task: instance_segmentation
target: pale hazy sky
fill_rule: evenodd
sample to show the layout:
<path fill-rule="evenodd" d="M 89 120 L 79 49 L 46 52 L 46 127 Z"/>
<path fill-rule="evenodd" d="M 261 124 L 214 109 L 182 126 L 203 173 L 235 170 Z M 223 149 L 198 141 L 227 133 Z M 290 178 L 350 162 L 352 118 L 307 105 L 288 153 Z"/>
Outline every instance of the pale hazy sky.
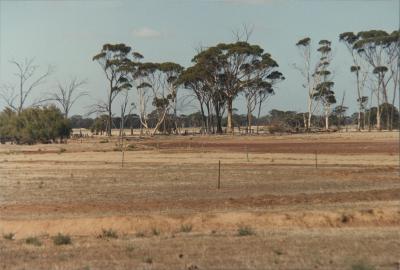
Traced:
<path fill-rule="evenodd" d="M 390 32 L 399 28 L 399 15 L 400 9 L 398 0 L 337 0 L 199 0 L 160 0 L 102 1 L 98 0 L 86 1 L 10 1 L 0 0 L 0 84 L 16 82 L 13 76 L 14 70 L 8 60 L 34 57 L 42 68 L 49 64 L 56 66 L 56 71 L 42 88 L 38 89 L 33 98 L 54 88 L 57 81 L 64 81 L 73 76 L 88 79 L 87 89 L 91 96 L 83 99 L 72 109 L 72 114 L 83 114 L 87 112 L 87 106 L 99 99 L 105 97 L 107 84 L 98 64 L 92 61 L 92 56 L 99 52 L 104 43 L 125 43 L 144 55 L 146 61 L 173 61 L 188 67 L 197 47 L 214 45 L 220 42 L 233 42 L 232 30 L 237 29 L 243 24 L 255 27 L 250 42 L 261 45 L 266 51 L 271 53 L 280 66 L 280 70 L 287 79 L 280 84 L 276 94 L 265 109 L 264 114 L 273 108 L 289 110 L 306 111 L 306 94 L 301 86 L 302 78 L 291 65 L 300 60 L 295 44 L 301 37 L 310 36 L 314 42 L 315 50 L 320 39 L 332 40 L 332 46 L 334 50 L 334 60 L 331 67 L 335 74 L 335 89 L 338 100 L 346 90 L 345 104 L 355 111 L 356 105 L 353 78 L 349 72 L 350 62 L 348 53 L 344 45 L 338 42 L 338 35 L 343 32 L 382 29 Z M 241 112 L 245 112 L 239 98 L 234 105 Z M 194 107 L 181 108 L 184 112 L 193 111 Z M 0 109 L 4 108 L 4 103 L 0 101 Z"/>

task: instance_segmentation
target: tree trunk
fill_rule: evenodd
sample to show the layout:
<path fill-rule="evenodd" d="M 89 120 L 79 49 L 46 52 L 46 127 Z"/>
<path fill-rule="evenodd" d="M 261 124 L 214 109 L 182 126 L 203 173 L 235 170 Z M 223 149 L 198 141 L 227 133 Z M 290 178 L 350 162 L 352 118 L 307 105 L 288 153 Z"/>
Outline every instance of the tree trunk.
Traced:
<path fill-rule="evenodd" d="M 217 128 L 216 133 L 218 134 L 222 134 L 222 116 L 220 114 L 219 106 L 217 106 L 216 108 L 215 106 L 216 118 L 216 130 Z"/>
<path fill-rule="evenodd" d="M 376 118 L 377 126 L 377 130 L 381 130 L 381 117 L 380 112 L 381 114 L 380 107 L 380 86 L 382 82 L 382 79 L 380 75 L 379 74 L 379 79 L 377 93 L 377 111 Z"/>
<path fill-rule="evenodd" d="M 312 97 L 310 96 L 309 95 L 308 104 L 308 112 L 307 127 L 307 131 L 310 131 L 311 127 L 312 110 L 312 100 L 311 102 Z"/>
<path fill-rule="evenodd" d="M 324 109 L 326 110 L 325 115 L 325 130 L 328 131 L 329 129 L 329 117 L 328 108 Z"/>
<path fill-rule="evenodd" d="M 248 112 L 247 119 L 248 122 L 247 133 L 251 133 L 252 117 L 252 116 L 251 112 Z"/>
<path fill-rule="evenodd" d="M 259 105 L 257 118 L 256 131 L 258 135 L 259 132 L 259 123 L 260 119 L 261 107 L 262 102 L 260 100 Z"/>
<path fill-rule="evenodd" d="M 233 127 L 234 129 L 233 122 L 233 100 L 232 98 L 228 98 L 227 101 L 227 133 L 233 133 Z"/>
<path fill-rule="evenodd" d="M 111 133 L 112 127 L 111 129 L 112 123 L 112 118 L 111 105 L 111 101 L 109 101 L 108 110 L 108 117 L 107 132 L 107 136 L 111 136 L 112 135 Z"/>

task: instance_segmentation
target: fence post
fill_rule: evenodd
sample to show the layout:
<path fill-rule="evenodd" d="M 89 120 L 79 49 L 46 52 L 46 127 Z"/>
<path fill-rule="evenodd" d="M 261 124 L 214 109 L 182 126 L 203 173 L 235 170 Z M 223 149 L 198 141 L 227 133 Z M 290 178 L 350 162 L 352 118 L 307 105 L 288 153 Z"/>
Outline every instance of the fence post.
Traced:
<path fill-rule="evenodd" d="M 318 155 L 317 157 L 318 153 L 316 149 L 315 154 L 315 168 L 318 168 Z"/>

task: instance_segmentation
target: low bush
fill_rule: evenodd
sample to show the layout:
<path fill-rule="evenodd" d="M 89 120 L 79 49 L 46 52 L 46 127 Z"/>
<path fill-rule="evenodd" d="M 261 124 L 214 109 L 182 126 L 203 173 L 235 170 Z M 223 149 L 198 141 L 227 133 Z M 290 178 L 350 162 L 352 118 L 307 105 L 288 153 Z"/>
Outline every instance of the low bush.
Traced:
<path fill-rule="evenodd" d="M 0 142 L 4 143 L 8 141 L 20 144 L 50 143 L 61 142 L 70 136 L 71 130 L 69 120 L 64 117 L 60 110 L 53 106 L 38 108 L 28 108 L 23 110 L 19 113 L 7 108 L 2 112 L 0 114 Z"/>
<path fill-rule="evenodd" d="M 255 232 L 251 227 L 247 226 L 240 226 L 237 231 L 239 236 L 245 236 L 254 235 L 255 233 Z"/>
<path fill-rule="evenodd" d="M 69 235 L 64 235 L 60 233 L 59 234 L 53 237 L 53 243 L 56 245 L 68 245 L 72 243 L 71 239 Z"/>
<path fill-rule="evenodd" d="M 373 270 L 376 268 L 362 261 L 352 265 L 351 269 L 354 270 Z"/>
<path fill-rule="evenodd" d="M 190 224 L 182 224 L 180 230 L 182 232 L 183 232 L 187 233 L 192 231 L 193 226 Z"/>
<path fill-rule="evenodd" d="M 111 229 L 103 229 L 101 235 L 100 233 L 99 238 L 116 238 L 114 239 L 118 238 L 118 235 L 116 231 L 110 228 Z"/>
<path fill-rule="evenodd" d="M 42 242 L 36 237 L 29 237 L 25 239 L 25 243 L 31 245 L 37 246 L 41 246 L 42 244 Z"/>
<path fill-rule="evenodd" d="M 6 233 L 8 234 L 3 234 L 3 238 L 7 240 L 13 240 L 15 236 L 15 234 L 13 233 Z"/>

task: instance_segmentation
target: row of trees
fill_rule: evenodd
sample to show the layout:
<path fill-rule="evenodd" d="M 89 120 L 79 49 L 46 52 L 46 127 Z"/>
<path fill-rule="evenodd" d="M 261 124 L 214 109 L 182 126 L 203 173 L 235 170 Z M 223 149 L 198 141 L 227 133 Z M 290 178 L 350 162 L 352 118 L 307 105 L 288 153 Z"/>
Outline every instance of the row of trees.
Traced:
<path fill-rule="evenodd" d="M 233 101 L 240 95 L 245 96 L 247 112 L 247 128 L 251 129 L 253 113 L 257 108 L 259 118 L 262 106 L 274 93 L 276 84 L 285 79 L 278 69 L 278 63 L 258 45 L 251 44 L 238 38 L 235 43 L 222 43 L 206 48 L 201 48 L 192 60 L 193 65 L 186 69 L 178 64 L 170 62 L 160 63 L 143 62 L 143 56 L 124 44 L 105 44 L 99 53 L 92 58 L 98 62 L 108 82 L 107 100 L 94 105 L 92 112 L 107 114 L 108 118 L 106 126 L 107 134 L 111 136 L 113 102 L 119 94 L 125 97 L 121 107 L 121 119 L 125 119 L 127 107 L 131 108 L 136 107 L 142 129 L 153 135 L 158 130 L 167 131 L 168 122 L 173 122 L 172 129 L 178 131 L 178 116 L 177 112 L 178 98 L 178 90 L 184 88 L 190 91 L 191 95 L 198 103 L 202 119 L 202 129 L 207 133 L 222 133 L 222 119 L 225 111 L 227 115 L 226 132 L 233 132 Z M 128 92 L 132 87 L 136 88 L 138 97 L 137 104 L 128 103 Z M 149 115 L 156 117 L 156 124 L 150 128 L 149 121 Z M 154 109 L 151 114 L 147 111 L 151 105 Z"/>
<path fill-rule="evenodd" d="M 395 108 L 394 104 L 397 96 L 400 76 L 400 69 L 398 60 L 400 56 L 400 36 L 399 31 L 394 31 L 390 34 L 381 30 L 372 30 L 368 31 L 362 31 L 356 34 L 352 32 L 345 32 L 339 35 L 339 40 L 345 44 L 351 56 L 352 61 L 352 65 L 349 69 L 350 72 L 355 74 L 355 90 L 357 94 L 358 114 L 358 119 L 357 123 L 358 131 L 365 127 L 362 120 L 362 115 L 365 115 L 368 107 L 372 107 L 373 98 L 376 97 L 377 110 L 376 117 L 376 126 L 379 131 L 382 127 L 382 110 L 391 108 L 389 112 L 385 112 L 386 127 L 392 130 L 393 126 Z M 326 40 L 320 40 L 318 49 L 319 57 L 317 61 L 313 62 L 311 42 L 311 38 L 307 37 L 300 40 L 296 43 L 303 61 L 302 65 L 295 65 L 296 69 L 300 71 L 305 80 L 303 86 L 307 91 L 307 112 L 304 118 L 306 128 L 310 129 L 312 125 L 311 120 L 313 114 L 322 106 L 324 112 L 326 121 L 325 128 L 329 129 L 329 116 L 331 112 L 331 105 L 337 102 L 333 88 L 334 84 L 332 74 L 328 69 L 332 59 L 332 55 L 331 42 Z M 343 106 L 343 102 L 334 109 L 344 111 L 348 108 Z M 364 90 L 369 88 L 370 92 L 370 96 L 366 96 Z M 392 106 L 380 106 L 383 104 L 389 104 Z"/>
<path fill-rule="evenodd" d="M 237 35 L 235 42 L 218 44 L 205 48 L 200 48 L 194 56 L 190 67 L 185 68 L 174 62 L 155 63 L 143 61 L 144 57 L 125 44 L 105 44 L 92 60 L 98 62 L 107 80 L 107 99 L 92 105 L 88 113 L 107 114 L 106 120 L 102 115 L 101 125 L 105 124 L 106 134 L 110 135 L 116 115 L 113 111 L 113 105 L 117 97 L 120 101 L 119 127 L 122 131 L 126 125 L 133 126 L 134 121 L 138 122 L 144 133 L 153 134 L 157 132 L 177 132 L 183 118 L 178 113 L 178 91 L 185 88 L 198 106 L 202 130 L 207 133 L 222 133 L 224 125 L 228 133 L 232 132 L 235 124 L 233 103 L 240 94 L 244 97 L 247 111 L 245 129 L 250 132 L 255 119 L 260 119 L 263 106 L 274 94 L 279 83 L 285 79 L 273 57 L 258 45 L 248 43 L 250 33 L 245 31 L 243 36 Z M 359 130 L 375 122 L 378 129 L 394 127 L 396 109 L 394 105 L 397 95 L 399 76 L 399 32 L 395 31 L 390 34 L 380 30 L 373 30 L 356 33 L 348 32 L 340 34 L 339 38 L 348 48 L 353 63 L 349 69 L 355 76 L 358 110 L 357 125 Z M 323 115 L 325 129 L 329 129 L 333 115 L 343 118 L 348 108 L 344 105 L 344 95 L 337 107 L 331 107 L 338 102 L 334 89 L 334 73 L 330 69 L 333 56 L 330 40 L 320 40 L 314 56 L 311 39 L 307 37 L 300 40 L 296 43 L 304 62 L 294 66 L 305 77 L 303 86 L 307 91 L 307 112 L 302 114 L 302 127 L 307 130 L 320 125 L 312 119 L 316 115 Z M 17 85 L 3 85 L 0 89 L 0 96 L 6 103 L 9 110 L 19 115 L 25 108 L 53 104 L 57 104 L 66 120 L 76 100 L 88 94 L 85 90 L 86 81 L 75 78 L 63 84 L 59 83 L 50 93 L 43 94 L 41 98 L 34 101 L 28 106 L 27 101 L 33 90 L 43 85 L 54 70 L 51 66 L 42 72 L 32 59 L 24 62 L 10 61 L 16 68 Z M 374 121 L 370 121 L 373 99 L 376 99 L 376 112 Z M 136 89 L 138 99 L 134 102 L 130 99 L 129 92 Z M 137 113 L 137 118 L 132 117 L 134 109 Z M 369 88 L 370 96 L 364 94 Z M 99 127 L 100 122 L 96 120 Z"/>
<path fill-rule="evenodd" d="M 263 127 L 262 133 L 270 131 L 269 129 L 265 130 L 264 126 L 274 126 L 271 128 L 283 132 L 301 132 L 305 130 L 304 113 L 293 111 L 285 111 L 274 109 L 266 115 L 259 117 L 252 115 L 254 125 Z M 166 118 L 166 132 L 171 133 L 176 124 L 181 133 L 184 133 L 192 127 L 199 128 L 203 127 L 203 115 L 200 111 L 185 115 L 181 114 L 175 118 L 171 115 Z M 94 118 L 85 118 L 79 115 L 72 116 L 69 120 L 72 128 L 80 128 L 91 129 L 94 134 L 102 134 L 106 132 L 108 115 L 104 114 Z M 333 130 L 347 129 L 348 125 L 357 125 L 358 121 L 358 112 L 349 116 L 344 114 L 342 110 L 340 110 L 340 106 L 335 106 L 329 116 L 329 122 Z M 123 126 L 131 130 L 131 134 L 133 134 L 133 130 L 141 128 L 140 118 L 138 114 L 127 114 L 124 120 L 117 116 L 112 118 L 113 128 L 117 128 Z M 393 124 L 393 128 L 399 128 L 399 113 L 398 109 L 390 104 L 385 103 L 380 105 L 383 120 L 387 117 L 386 113 L 389 112 L 389 117 Z M 376 124 L 377 107 L 371 107 L 361 114 L 361 120 L 364 126 L 371 130 Z M 248 114 L 239 114 L 234 112 L 232 118 L 234 125 L 238 127 L 246 127 L 248 120 Z M 313 115 L 311 119 L 311 123 L 314 128 L 321 129 L 325 127 L 326 121 L 325 115 Z M 153 117 L 149 116 L 148 123 L 150 128 L 154 128 L 157 122 L 156 114 Z M 227 126 L 227 118 L 225 115 L 221 121 L 223 126 Z M 387 130 L 386 122 L 382 122 L 382 127 Z M 242 132 L 248 132 L 245 128 Z M 393 109 L 393 115 L 390 114 Z"/>

